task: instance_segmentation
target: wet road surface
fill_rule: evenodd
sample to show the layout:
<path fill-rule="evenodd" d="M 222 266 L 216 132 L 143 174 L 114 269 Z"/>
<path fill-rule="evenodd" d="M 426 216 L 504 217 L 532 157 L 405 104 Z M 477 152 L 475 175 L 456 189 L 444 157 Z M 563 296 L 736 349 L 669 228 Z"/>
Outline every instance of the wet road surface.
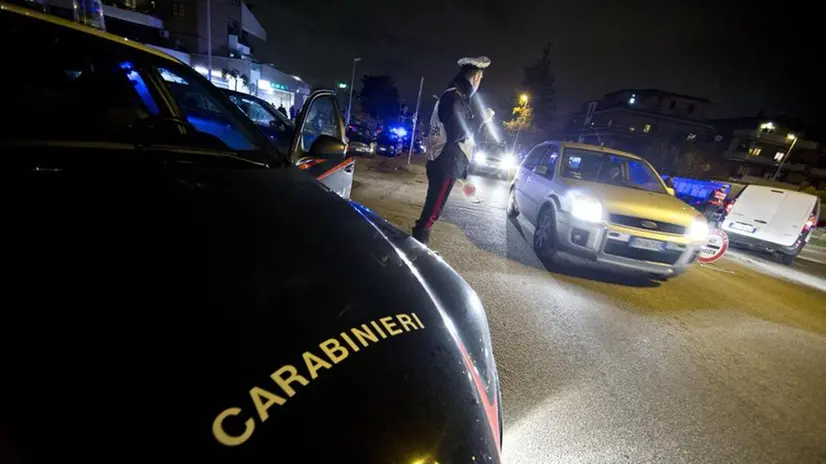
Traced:
<path fill-rule="evenodd" d="M 504 458 L 509 462 L 744 462 L 826 462 L 826 316 L 826 294 L 811 286 L 789 281 L 739 259 L 724 258 L 708 268 L 695 266 L 682 276 L 661 284 L 632 274 L 617 274 L 572 258 L 558 258 L 552 273 L 542 267 L 531 248 L 532 227 L 524 222 L 507 220 L 505 213 L 507 182 L 476 177 L 477 198 L 466 198 L 455 190 L 434 230 L 431 245 L 473 286 L 486 306 L 502 385 L 505 420 Z M 354 197 L 405 229 L 411 226 L 423 200 L 424 183 L 419 175 L 400 180 L 368 175 L 360 181 L 366 188 L 354 190 Z"/>

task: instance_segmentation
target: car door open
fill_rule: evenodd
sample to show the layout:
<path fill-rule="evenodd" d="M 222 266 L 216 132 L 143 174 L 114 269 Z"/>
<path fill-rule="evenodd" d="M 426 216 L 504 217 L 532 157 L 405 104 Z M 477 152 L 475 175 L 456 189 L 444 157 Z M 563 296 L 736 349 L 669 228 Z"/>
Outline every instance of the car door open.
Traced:
<path fill-rule="evenodd" d="M 349 198 L 352 185 L 355 159 L 347 154 L 344 128 L 335 94 L 330 91 L 321 90 L 313 93 L 308 98 L 296 120 L 296 129 L 289 151 L 290 159 L 301 169 L 307 171 L 344 198 Z"/>

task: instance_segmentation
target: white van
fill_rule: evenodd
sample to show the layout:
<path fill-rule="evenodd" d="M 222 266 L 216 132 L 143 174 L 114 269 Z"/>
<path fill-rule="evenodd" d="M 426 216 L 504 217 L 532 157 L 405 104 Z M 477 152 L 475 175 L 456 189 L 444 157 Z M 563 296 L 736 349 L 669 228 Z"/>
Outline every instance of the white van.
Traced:
<path fill-rule="evenodd" d="M 790 264 L 809 240 L 813 229 L 817 223 L 820 206 L 818 197 L 809 194 L 772 187 L 756 185 L 748 185 L 741 192 L 727 214 L 721 222 L 721 228 L 728 234 L 730 243 L 754 249 L 779 253 L 784 264 Z"/>

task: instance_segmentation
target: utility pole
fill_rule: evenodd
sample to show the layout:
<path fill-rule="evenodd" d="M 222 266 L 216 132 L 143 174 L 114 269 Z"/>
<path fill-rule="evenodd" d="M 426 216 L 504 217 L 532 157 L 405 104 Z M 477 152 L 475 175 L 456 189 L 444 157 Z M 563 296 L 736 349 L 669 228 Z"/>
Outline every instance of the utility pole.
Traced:
<path fill-rule="evenodd" d="M 414 113 L 411 137 L 408 156 L 408 166 L 411 162 L 413 146 L 415 142 L 416 133 L 418 116 L 420 107 L 420 102 L 423 86 L 424 77 L 421 77 L 420 83 L 420 87 L 418 92 L 416 109 Z"/>
<path fill-rule="evenodd" d="M 352 102 L 353 94 L 354 80 L 356 64 L 359 61 L 361 61 L 361 58 L 357 57 L 353 59 L 352 71 L 351 73 L 350 88 L 349 101 L 348 105 L 346 121 L 346 125 L 349 126 L 351 117 Z"/>
<path fill-rule="evenodd" d="M 799 137 L 794 134 L 788 133 L 786 139 L 792 142 L 786 153 L 781 160 L 779 165 L 772 178 L 773 181 L 776 181 L 779 175 L 781 169 L 786 160 L 789 156 L 797 141 Z"/>
<path fill-rule="evenodd" d="M 207 0 L 206 4 L 207 6 L 207 44 L 208 66 L 208 70 L 207 77 L 211 84 L 212 80 L 212 60 L 211 21 L 211 0 Z"/>

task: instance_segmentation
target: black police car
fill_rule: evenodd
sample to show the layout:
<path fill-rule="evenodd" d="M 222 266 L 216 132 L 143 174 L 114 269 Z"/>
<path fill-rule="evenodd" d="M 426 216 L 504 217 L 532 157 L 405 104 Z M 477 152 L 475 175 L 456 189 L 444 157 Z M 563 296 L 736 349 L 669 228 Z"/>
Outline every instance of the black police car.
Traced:
<path fill-rule="evenodd" d="M 0 73 L 0 192 L 4 274 L 3 310 L 0 314 L 0 347 L 4 358 L 0 391 L 0 459 L 3 463 L 222 462 L 498 462 L 501 436 L 499 386 L 484 309 L 474 291 L 438 256 L 364 207 L 344 200 L 288 160 L 306 154 L 343 159 L 343 127 L 334 94 L 314 93 L 305 104 L 287 154 L 279 152 L 230 100 L 195 71 L 160 52 L 69 22 L 0 4 L 0 48 L 5 61 L 26 73 Z"/>
<path fill-rule="evenodd" d="M 270 140 L 281 153 L 288 153 L 296 130 L 293 122 L 261 98 L 235 91 L 223 90 L 229 97 Z M 355 163 L 354 158 L 347 156 L 343 160 L 336 157 L 322 156 L 307 156 L 296 160 L 300 169 L 305 170 L 344 198 L 349 198 L 352 186 Z M 184 87 L 173 83 L 173 89 Z"/>

